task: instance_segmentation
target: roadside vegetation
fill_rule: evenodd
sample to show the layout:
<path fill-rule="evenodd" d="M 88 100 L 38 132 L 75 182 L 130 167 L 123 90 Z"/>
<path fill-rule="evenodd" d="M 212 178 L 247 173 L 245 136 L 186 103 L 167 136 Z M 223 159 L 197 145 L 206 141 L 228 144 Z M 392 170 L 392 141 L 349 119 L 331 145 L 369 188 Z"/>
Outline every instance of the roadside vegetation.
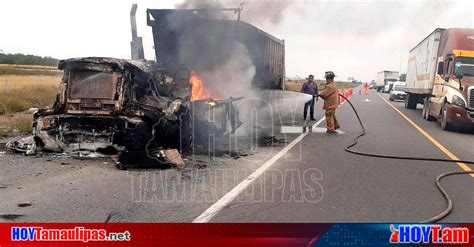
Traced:
<path fill-rule="evenodd" d="M 51 66 L 25 65 L 10 65 L 0 64 L 0 137 L 29 132 L 31 131 L 32 113 L 29 108 L 45 108 L 53 105 L 61 77 L 60 71 Z"/>
<path fill-rule="evenodd" d="M 59 60 L 54 58 L 48 57 L 44 57 L 32 55 L 20 54 L 16 53 L 18 54 L 0 54 L 0 64 L 10 64 L 33 65 L 54 66 L 52 67 L 57 66 Z"/>
<path fill-rule="evenodd" d="M 50 76 L 58 76 L 62 74 L 57 68 L 57 67 L 50 66 L 36 65 L 16 65 L 0 64 L 0 76 L 7 75 L 22 75 L 20 76 L 29 75 Z"/>
<path fill-rule="evenodd" d="M 288 79 L 285 84 L 285 90 L 289 91 L 300 92 L 302 87 L 303 83 L 307 81 L 308 80 L 302 79 L 294 80 Z M 348 82 L 344 82 L 336 81 L 336 84 L 338 88 L 342 89 L 346 89 L 351 88 L 355 86 L 356 85 Z M 314 81 L 318 84 L 318 88 L 320 89 L 324 88 L 324 86 L 326 82 L 322 80 L 316 80 Z"/>

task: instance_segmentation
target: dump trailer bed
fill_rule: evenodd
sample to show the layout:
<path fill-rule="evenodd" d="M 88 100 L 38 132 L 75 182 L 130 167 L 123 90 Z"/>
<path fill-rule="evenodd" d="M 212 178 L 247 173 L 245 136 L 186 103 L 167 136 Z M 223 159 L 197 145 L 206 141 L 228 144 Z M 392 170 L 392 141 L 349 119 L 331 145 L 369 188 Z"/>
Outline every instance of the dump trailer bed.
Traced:
<path fill-rule="evenodd" d="M 285 47 L 284 40 L 280 40 L 250 24 L 237 20 L 204 18 L 196 14 L 196 10 L 147 9 L 147 24 L 152 27 L 154 40 L 155 53 L 158 63 L 168 69 L 168 73 L 172 75 L 178 75 L 180 70 L 184 68 L 197 71 L 204 70 L 218 66 L 235 52 L 241 52 L 235 45 L 235 41 L 244 46 L 255 68 L 255 74 L 252 85 L 263 88 L 283 88 L 285 73 Z"/>

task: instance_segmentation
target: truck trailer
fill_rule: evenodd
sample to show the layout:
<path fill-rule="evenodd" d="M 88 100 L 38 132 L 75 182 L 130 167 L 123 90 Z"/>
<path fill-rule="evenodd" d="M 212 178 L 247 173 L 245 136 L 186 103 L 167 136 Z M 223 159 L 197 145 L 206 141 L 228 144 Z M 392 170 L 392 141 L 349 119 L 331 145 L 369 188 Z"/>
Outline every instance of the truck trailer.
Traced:
<path fill-rule="evenodd" d="M 474 29 L 460 28 L 443 29 L 437 28 L 410 51 L 407 70 L 405 108 L 412 109 L 416 109 L 418 102 L 423 104 L 422 117 L 429 121 L 439 121 L 443 130 L 450 130 L 454 126 L 474 126 Z"/>
<path fill-rule="evenodd" d="M 230 57 L 243 52 L 242 50 L 236 50 L 235 43 L 243 45 L 255 67 L 256 72 L 252 83 L 254 87 L 272 89 L 283 89 L 285 74 L 285 42 L 244 21 L 218 18 L 213 18 L 217 10 L 213 9 L 147 9 L 147 24 L 152 27 L 155 52 L 158 63 L 167 69 L 169 74 L 176 75 L 180 74 L 183 69 L 200 72 L 220 65 Z"/>
<path fill-rule="evenodd" d="M 385 70 L 377 73 L 376 88 L 377 92 L 379 92 L 383 90 L 385 86 L 386 85 L 390 82 L 392 82 L 392 83 L 397 81 L 399 77 L 399 72 L 395 71 L 389 71 Z"/>

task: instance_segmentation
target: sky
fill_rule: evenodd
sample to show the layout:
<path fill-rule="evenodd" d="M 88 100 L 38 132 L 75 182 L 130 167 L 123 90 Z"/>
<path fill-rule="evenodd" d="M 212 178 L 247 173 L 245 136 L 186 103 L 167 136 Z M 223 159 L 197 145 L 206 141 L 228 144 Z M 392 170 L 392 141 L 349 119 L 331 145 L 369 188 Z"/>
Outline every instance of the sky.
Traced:
<path fill-rule="evenodd" d="M 405 73 L 409 50 L 435 29 L 457 27 L 474 28 L 474 1 L 470 0 L 298 0 L 291 1 L 277 0 L 240 0 L 219 0 L 221 6 L 236 7 L 238 2 L 245 2 L 242 20 L 249 22 L 281 39 L 285 39 L 286 49 L 286 72 L 288 77 L 305 77 L 309 74 L 314 74 L 318 78 L 322 78 L 325 70 L 333 70 L 342 81 L 351 76 L 363 81 L 375 79 L 377 72 L 383 70 L 399 70 Z M 183 0 L 94 0 L 69 1 L 45 0 L 6 0 L 0 2 L 0 49 L 7 53 L 22 53 L 53 57 L 61 59 L 74 57 L 99 56 L 130 58 L 130 44 L 131 36 L 129 14 L 132 3 L 138 3 L 137 19 L 138 34 L 143 37 L 145 58 L 153 60 L 154 56 L 151 27 L 146 26 L 146 8 L 173 8 Z"/>

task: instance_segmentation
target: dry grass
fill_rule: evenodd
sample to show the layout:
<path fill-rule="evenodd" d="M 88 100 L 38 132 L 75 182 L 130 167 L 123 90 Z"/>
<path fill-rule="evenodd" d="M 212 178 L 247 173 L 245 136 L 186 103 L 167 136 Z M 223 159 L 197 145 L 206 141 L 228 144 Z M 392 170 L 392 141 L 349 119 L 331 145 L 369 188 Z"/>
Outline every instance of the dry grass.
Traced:
<path fill-rule="evenodd" d="M 287 81 L 285 84 L 285 90 L 289 91 L 300 92 L 303 84 L 306 80 L 294 80 L 290 81 Z M 336 82 L 338 88 L 347 89 L 352 87 L 352 84 L 347 82 Z M 325 81 L 320 80 L 316 80 L 317 85 L 318 83 L 318 88 L 322 89 L 323 87 L 324 89 Z"/>
<path fill-rule="evenodd" d="M 56 96 L 60 80 L 60 76 L 42 75 L 0 75 L 0 115 L 24 111 L 32 107 L 44 108 L 52 105 Z"/>
<path fill-rule="evenodd" d="M 0 64 L 0 77 L 6 75 L 26 75 L 55 76 L 59 76 L 63 73 L 55 67 L 50 66 L 30 65 L 12 65 Z"/>
<path fill-rule="evenodd" d="M 15 114 L 0 115 L 0 137 L 3 137 L 8 136 L 16 132 L 17 133 L 28 133 L 32 131 L 32 122 L 33 116 L 32 114 L 20 113 L 13 113 Z"/>
<path fill-rule="evenodd" d="M 32 115 L 23 113 L 30 108 L 44 108 L 49 107 L 54 103 L 62 73 L 53 67 L 44 66 L 6 65 L 0 65 L 0 136 L 5 136 L 12 132 L 31 132 L 31 125 Z"/>

